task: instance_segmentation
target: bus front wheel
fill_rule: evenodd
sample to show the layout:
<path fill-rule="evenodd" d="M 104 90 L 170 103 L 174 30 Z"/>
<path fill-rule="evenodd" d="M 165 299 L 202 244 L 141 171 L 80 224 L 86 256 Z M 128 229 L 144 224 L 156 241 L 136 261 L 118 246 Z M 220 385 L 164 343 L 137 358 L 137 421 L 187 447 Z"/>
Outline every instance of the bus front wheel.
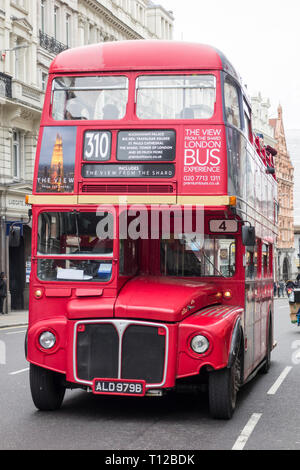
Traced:
<path fill-rule="evenodd" d="M 241 375 L 240 359 L 238 356 L 231 367 L 215 371 L 209 372 L 209 403 L 210 413 L 213 418 L 220 419 L 230 419 L 232 416 L 236 406 L 237 393 L 239 388 Z"/>
<path fill-rule="evenodd" d="M 53 411 L 59 409 L 62 403 L 65 393 L 65 387 L 62 380 L 63 376 L 60 374 L 37 366 L 33 364 L 30 364 L 30 385 L 32 398 L 35 405 L 39 410 L 46 411 Z"/>

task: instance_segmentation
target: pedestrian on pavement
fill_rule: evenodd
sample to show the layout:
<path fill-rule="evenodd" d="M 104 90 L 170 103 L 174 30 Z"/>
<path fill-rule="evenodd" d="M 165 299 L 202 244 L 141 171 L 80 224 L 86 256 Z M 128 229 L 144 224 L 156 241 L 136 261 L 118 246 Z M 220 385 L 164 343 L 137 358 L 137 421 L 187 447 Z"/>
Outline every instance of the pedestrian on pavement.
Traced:
<path fill-rule="evenodd" d="M 4 314 L 4 302 L 7 295 L 7 290 L 6 277 L 4 272 L 1 272 L 0 277 L 0 310 L 1 314 Z"/>
<path fill-rule="evenodd" d="M 285 288 L 284 283 L 282 279 L 279 283 L 280 288 L 280 292 L 281 294 L 280 296 L 284 297 L 285 296 L 284 293 L 285 295 L 284 290 L 284 286 Z"/>
<path fill-rule="evenodd" d="M 277 285 L 275 281 L 274 283 L 274 297 L 276 297 L 277 291 Z"/>
<path fill-rule="evenodd" d="M 278 298 L 282 297 L 281 296 L 281 287 L 279 282 L 277 282 L 277 284 Z"/>

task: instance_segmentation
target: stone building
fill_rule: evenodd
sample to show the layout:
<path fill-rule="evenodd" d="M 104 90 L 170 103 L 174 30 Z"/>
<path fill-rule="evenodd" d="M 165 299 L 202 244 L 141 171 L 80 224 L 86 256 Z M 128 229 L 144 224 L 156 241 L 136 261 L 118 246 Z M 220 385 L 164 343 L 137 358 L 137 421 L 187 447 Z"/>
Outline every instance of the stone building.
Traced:
<path fill-rule="evenodd" d="M 294 185 L 293 166 L 287 148 L 285 133 L 283 122 L 281 105 L 278 109 L 278 117 L 270 120 L 269 116 L 271 105 L 269 100 L 262 97 L 259 92 L 251 98 L 253 117 L 253 132 L 261 137 L 265 145 L 269 145 L 277 150 L 278 153 L 275 158 L 275 163 L 278 186 L 278 200 L 279 204 L 278 223 L 278 236 L 274 256 L 274 261 L 275 277 L 277 280 L 286 279 L 293 277 L 294 270 L 293 266 L 294 246 L 294 238 L 293 189 Z"/>
<path fill-rule="evenodd" d="M 263 98 L 261 94 L 257 93 L 256 95 L 251 97 L 252 112 L 253 124 L 253 130 L 254 134 L 263 136 L 263 140 L 265 145 L 269 145 L 274 148 L 276 145 L 276 141 L 274 135 L 274 128 L 270 125 L 269 121 L 269 117 L 271 105 L 270 100 Z"/>
<path fill-rule="evenodd" d="M 6 272 L 9 280 L 8 310 L 26 308 L 28 304 L 28 284 L 30 269 L 31 226 L 28 220 L 28 208 L 25 203 L 25 195 L 31 193 L 36 144 L 49 66 L 55 55 L 68 48 L 104 41 L 146 39 L 172 39 L 174 19 L 172 13 L 148 0 L 0 0 L 0 270 Z M 9 247 L 8 234 L 12 223 L 19 226 L 21 231 L 21 241 L 18 247 Z"/>
<path fill-rule="evenodd" d="M 295 184 L 294 187 L 294 249 L 295 248 L 293 260 L 293 278 L 296 278 L 300 267 L 300 188 L 299 184 Z M 300 181 L 300 129 L 291 129 L 286 131 L 287 144 L 294 168 L 294 181 Z"/>
<path fill-rule="evenodd" d="M 278 276 L 279 279 L 287 280 L 293 277 L 294 235 L 294 198 L 293 194 L 294 184 L 294 168 L 288 151 L 283 121 L 283 114 L 282 107 L 278 106 L 278 115 L 276 119 L 270 119 L 270 124 L 274 130 L 274 136 L 277 142 L 276 149 L 278 153 L 275 160 L 276 166 L 276 172 L 278 184 L 278 191 L 279 213 L 278 218 L 279 228 L 279 232 L 277 244 L 277 254 Z"/>

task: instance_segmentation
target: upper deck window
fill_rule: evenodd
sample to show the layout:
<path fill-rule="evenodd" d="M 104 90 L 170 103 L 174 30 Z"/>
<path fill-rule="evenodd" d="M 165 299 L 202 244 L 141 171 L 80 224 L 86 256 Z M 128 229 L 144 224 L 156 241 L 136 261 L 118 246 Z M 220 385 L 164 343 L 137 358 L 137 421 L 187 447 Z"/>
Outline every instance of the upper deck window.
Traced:
<path fill-rule="evenodd" d="M 226 119 L 228 123 L 233 125 L 241 129 L 240 109 L 239 104 L 239 95 L 237 87 L 230 81 L 226 80 L 225 81 L 224 87 L 225 107 Z"/>
<path fill-rule="evenodd" d="M 56 120 L 115 120 L 122 119 L 125 115 L 128 96 L 128 81 L 127 77 L 121 76 L 97 76 L 75 77 L 65 76 L 54 78 L 52 86 L 52 117 Z"/>
<path fill-rule="evenodd" d="M 172 75 L 156 76 L 150 75 L 138 77 L 136 87 L 136 98 L 137 104 L 136 109 L 137 117 L 141 119 L 208 119 L 212 117 L 214 113 L 214 107 L 216 99 L 216 77 L 211 75 L 194 74 L 196 75 Z"/>
<path fill-rule="evenodd" d="M 246 104 L 245 99 L 243 100 L 244 116 L 245 132 L 247 136 L 249 141 L 252 142 L 252 136 L 251 119 L 251 115 L 249 106 Z"/>

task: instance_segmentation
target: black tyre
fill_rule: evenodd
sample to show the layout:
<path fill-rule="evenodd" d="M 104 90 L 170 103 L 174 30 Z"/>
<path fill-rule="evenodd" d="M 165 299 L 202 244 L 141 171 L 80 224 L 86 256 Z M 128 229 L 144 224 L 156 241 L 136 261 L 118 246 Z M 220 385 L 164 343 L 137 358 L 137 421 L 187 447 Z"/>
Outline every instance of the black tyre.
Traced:
<path fill-rule="evenodd" d="M 241 374 L 240 359 L 237 357 L 234 363 L 231 367 L 215 371 L 209 373 L 209 403 L 210 413 L 213 418 L 220 419 L 230 419 L 232 416 L 236 406 L 237 393 L 240 385 Z"/>
<path fill-rule="evenodd" d="M 63 384 L 63 376 L 55 372 L 30 364 L 30 385 L 33 402 L 38 409 L 45 411 L 51 411 L 59 409 L 62 403 L 65 393 L 65 387 Z"/>

